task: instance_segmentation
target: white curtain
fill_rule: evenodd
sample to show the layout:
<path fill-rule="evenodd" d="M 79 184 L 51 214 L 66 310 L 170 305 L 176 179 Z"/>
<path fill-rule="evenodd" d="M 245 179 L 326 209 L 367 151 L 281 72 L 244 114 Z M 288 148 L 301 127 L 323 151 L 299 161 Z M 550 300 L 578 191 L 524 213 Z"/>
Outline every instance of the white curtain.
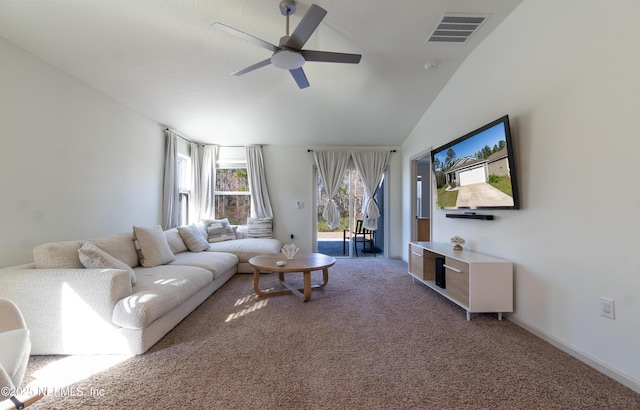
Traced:
<path fill-rule="evenodd" d="M 179 216 L 179 199 L 178 180 L 177 157 L 177 134 L 171 130 L 165 130 L 166 138 L 165 163 L 164 175 L 163 192 L 162 225 L 165 230 L 172 228 L 177 227 Z"/>
<path fill-rule="evenodd" d="M 247 170 L 248 180 L 251 197 L 251 218 L 262 218 L 273 217 L 273 214 L 269 198 L 264 168 L 262 151 L 260 146 L 246 146 Z"/>
<path fill-rule="evenodd" d="M 351 155 L 349 152 L 339 151 L 314 151 L 314 159 L 320 175 L 322 179 L 325 192 L 328 197 L 327 203 L 325 204 L 322 216 L 326 220 L 329 227 L 332 231 L 340 225 L 340 214 L 337 205 L 333 199 L 337 194 L 342 183 L 344 174 Z"/>
<path fill-rule="evenodd" d="M 352 154 L 354 163 L 359 173 L 365 189 L 365 196 L 366 202 L 364 207 L 363 228 L 374 231 L 378 229 L 378 219 L 380 215 L 379 209 L 374 197 L 375 192 L 381 182 L 391 154 L 389 151 L 364 151 L 362 152 L 353 152 Z"/>
<path fill-rule="evenodd" d="M 189 219 L 188 223 L 190 224 L 200 220 L 201 218 L 200 211 L 201 213 L 201 201 L 202 197 L 201 193 L 199 151 L 199 147 L 198 144 L 192 142 L 190 145 L 191 167 L 191 185 L 190 189 L 191 193 L 191 197 L 189 205 Z"/>
<path fill-rule="evenodd" d="M 200 195 L 198 220 L 215 217 L 215 192 L 216 170 L 216 166 L 218 158 L 218 146 L 208 145 L 203 147 L 202 160 L 202 169 L 200 181 Z"/>

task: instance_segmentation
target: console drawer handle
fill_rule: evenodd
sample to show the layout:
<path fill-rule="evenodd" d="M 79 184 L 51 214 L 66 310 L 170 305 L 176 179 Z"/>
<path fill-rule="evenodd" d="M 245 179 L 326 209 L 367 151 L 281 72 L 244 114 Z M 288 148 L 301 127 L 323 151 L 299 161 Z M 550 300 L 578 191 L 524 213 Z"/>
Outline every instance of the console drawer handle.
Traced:
<path fill-rule="evenodd" d="M 444 267 L 457 273 L 462 273 L 462 271 L 460 270 L 445 264 L 443 264 L 443 268 Z"/>

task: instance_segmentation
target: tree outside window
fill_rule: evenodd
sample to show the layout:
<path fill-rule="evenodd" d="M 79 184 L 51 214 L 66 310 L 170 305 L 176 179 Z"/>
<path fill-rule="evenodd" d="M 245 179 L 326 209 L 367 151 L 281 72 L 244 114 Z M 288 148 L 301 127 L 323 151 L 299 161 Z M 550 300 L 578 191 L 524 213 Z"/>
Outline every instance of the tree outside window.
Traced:
<path fill-rule="evenodd" d="M 250 207 L 251 199 L 249 189 L 247 169 L 246 170 L 246 163 L 244 168 L 218 168 L 216 171 L 215 196 L 215 216 L 219 219 L 227 217 L 231 225 L 246 225 L 247 219 L 250 215 Z"/>

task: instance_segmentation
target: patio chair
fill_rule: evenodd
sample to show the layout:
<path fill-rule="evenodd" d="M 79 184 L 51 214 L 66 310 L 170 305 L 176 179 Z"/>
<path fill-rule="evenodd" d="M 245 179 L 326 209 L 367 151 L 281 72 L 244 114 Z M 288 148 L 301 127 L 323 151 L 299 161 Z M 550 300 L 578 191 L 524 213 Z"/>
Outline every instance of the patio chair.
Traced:
<path fill-rule="evenodd" d="M 362 243 L 362 251 L 366 253 L 366 245 L 369 244 L 369 251 L 373 253 L 375 258 L 376 250 L 374 245 L 375 235 L 375 231 L 368 230 L 363 227 L 363 220 L 357 220 L 355 229 L 349 232 L 349 240 L 354 242 L 354 247 L 357 258 L 358 256 L 358 249 L 357 245 L 359 242 Z M 348 230 L 343 230 L 343 254 L 346 254 L 346 242 L 347 234 Z"/>

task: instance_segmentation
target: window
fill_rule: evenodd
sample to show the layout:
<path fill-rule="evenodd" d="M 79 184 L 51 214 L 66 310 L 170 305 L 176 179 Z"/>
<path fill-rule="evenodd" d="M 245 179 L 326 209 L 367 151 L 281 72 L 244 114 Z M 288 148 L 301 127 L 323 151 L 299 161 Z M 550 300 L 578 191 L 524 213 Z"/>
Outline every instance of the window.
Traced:
<path fill-rule="evenodd" d="M 179 226 L 186 225 L 189 223 L 189 212 L 191 199 L 192 181 L 192 170 L 190 150 L 188 145 L 179 143 L 178 146 L 177 169 L 178 173 L 178 204 L 179 208 L 178 223 Z"/>
<path fill-rule="evenodd" d="M 216 172 L 215 193 L 215 214 L 216 218 L 228 218 L 231 225 L 246 225 L 247 219 L 250 215 L 250 209 L 251 199 L 249 190 L 246 155 L 245 147 L 220 147 Z"/>

